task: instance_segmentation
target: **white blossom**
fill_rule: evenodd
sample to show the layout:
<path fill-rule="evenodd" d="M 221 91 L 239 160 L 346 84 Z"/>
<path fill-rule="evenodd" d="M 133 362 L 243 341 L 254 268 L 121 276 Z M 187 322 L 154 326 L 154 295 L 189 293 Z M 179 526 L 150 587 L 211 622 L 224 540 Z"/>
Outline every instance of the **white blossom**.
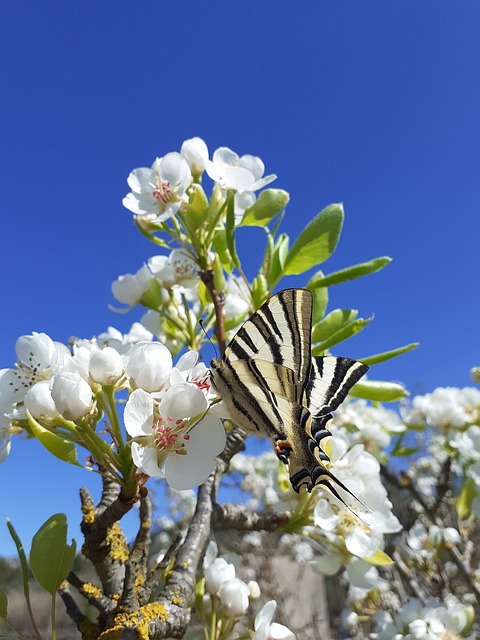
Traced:
<path fill-rule="evenodd" d="M 208 148 L 204 140 L 198 137 L 194 137 L 186 140 L 182 144 L 180 153 L 187 162 L 194 177 L 198 179 L 205 169 L 209 156 Z"/>
<path fill-rule="evenodd" d="M 60 414 L 52 397 L 49 381 L 45 380 L 35 383 L 27 392 L 24 401 L 25 406 L 33 417 L 40 419 L 40 418 L 55 419 L 60 417 Z"/>
<path fill-rule="evenodd" d="M 234 579 L 236 574 L 234 565 L 227 562 L 223 557 L 214 559 L 211 563 L 210 562 L 204 572 L 205 582 L 205 590 L 214 595 L 216 595 L 224 584 Z"/>
<path fill-rule="evenodd" d="M 139 303 L 142 297 L 150 287 L 153 277 L 147 265 L 143 265 L 135 274 L 127 274 L 119 276 L 111 285 L 111 289 L 114 296 L 119 302 L 129 305 L 131 307 Z"/>
<path fill-rule="evenodd" d="M 136 169 L 131 172 L 127 180 L 129 186 L 131 190 L 123 200 L 123 205 L 136 215 L 150 222 L 159 223 L 169 219 L 177 213 L 183 203 L 189 201 L 186 192 L 192 181 L 192 175 L 187 161 L 177 152 L 166 154 L 163 158 L 157 158 L 151 169 L 145 168 Z"/>
<path fill-rule="evenodd" d="M 19 337 L 16 343 L 16 351 L 18 359 L 13 369 L 3 370 L 0 380 L 0 405 L 9 405 L 23 401 L 26 393 L 33 385 L 42 380 L 50 380 L 53 374 L 63 368 L 65 360 L 70 358 L 70 353 L 64 345 L 54 341 L 45 333 L 32 332 L 32 334 Z"/>
<path fill-rule="evenodd" d="M 89 373 L 92 380 L 97 383 L 106 386 L 113 385 L 120 379 L 123 374 L 125 369 L 124 362 L 118 352 L 112 347 L 105 347 L 104 349 L 93 351 L 90 356 L 89 363 Z"/>
<path fill-rule="evenodd" d="M 50 383 L 51 393 L 53 399 L 56 407 L 60 414 L 67 420 L 75 420 L 80 418 L 88 412 L 91 406 L 93 397 L 92 390 L 86 381 L 76 372 L 61 371 L 53 376 Z"/>
<path fill-rule="evenodd" d="M 142 389 L 138 389 L 131 394 L 125 407 L 124 418 L 126 430 L 133 439 L 131 444 L 133 460 L 138 469 L 151 476 L 165 477 L 169 485 L 180 490 L 190 489 L 202 483 L 214 469 L 216 456 L 224 449 L 226 437 L 222 422 L 217 418 L 208 415 L 191 425 L 189 419 L 204 412 L 208 406 L 204 394 L 194 384 L 184 383 L 170 387 L 163 395 L 160 402 L 156 403 L 153 397 Z"/>
<path fill-rule="evenodd" d="M 173 363 L 170 351 L 163 345 L 157 342 L 138 342 L 127 355 L 126 374 L 133 389 L 140 388 L 148 392 L 159 391 L 162 389 L 169 377 Z"/>
<path fill-rule="evenodd" d="M 198 268 L 194 260 L 181 250 L 174 250 L 168 256 L 160 255 L 151 257 L 148 261 L 148 267 L 151 273 L 155 276 L 162 287 L 170 289 L 175 285 L 182 285 L 181 291 L 197 286 L 200 281 L 200 277 L 198 272 Z"/>
<path fill-rule="evenodd" d="M 240 617 L 247 611 L 249 604 L 249 588 L 243 581 L 237 578 L 236 578 L 224 583 L 219 590 L 218 595 L 223 612 L 230 617 Z"/>
<path fill-rule="evenodd" d="M 255 633 L 252 640 L 296 640 L 296 635 L 286 627 L 277 623 L 271 623 L 277 606 L 276 601 L 272 600 L 267 602 L 257 614 L 255 618 L 254 625 Z"/>

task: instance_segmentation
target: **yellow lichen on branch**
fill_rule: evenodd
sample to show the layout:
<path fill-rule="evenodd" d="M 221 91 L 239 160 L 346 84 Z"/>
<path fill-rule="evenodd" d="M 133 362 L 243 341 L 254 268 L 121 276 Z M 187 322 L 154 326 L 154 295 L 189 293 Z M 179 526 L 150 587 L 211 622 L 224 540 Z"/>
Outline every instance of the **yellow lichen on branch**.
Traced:
<path fill-rule="evenodd" d="M 129 551 L 127 541 L 117 521 L 107 530 L 106 542 L 110 550 L 109 554 L 112 560 L 116 560 L 123 564 L 129 559 Z"/>
<path fill-rule="evenodd" d="M 138 640 L 149 640 L 148 625 L 156 620 L 167 621 L 167 608 L 162 604 L 154 602 L 146 605 L 136 611 L 129 614 L 118 614 L 115 619 L 115 626 L 105 631 L 99 636 L 98 640 L 121 640 L 123 632 L 126 628 L 131 628 L 135 630 Z"/>

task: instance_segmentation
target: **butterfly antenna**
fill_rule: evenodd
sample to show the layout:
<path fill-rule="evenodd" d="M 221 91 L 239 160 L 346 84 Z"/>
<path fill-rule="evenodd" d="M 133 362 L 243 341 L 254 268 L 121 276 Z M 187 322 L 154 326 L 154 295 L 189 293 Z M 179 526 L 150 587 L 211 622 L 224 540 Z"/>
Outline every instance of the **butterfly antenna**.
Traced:
<path fill-rule="evenodd" d="M 216 358 L 218 359 L 218 353 L 215 345 L 208 334 L 207 330 L 205 329 L 204 322 L 202 318 L 199 319 L 199 324 L 208 341 L 211 345 L 215 353 Z"/>

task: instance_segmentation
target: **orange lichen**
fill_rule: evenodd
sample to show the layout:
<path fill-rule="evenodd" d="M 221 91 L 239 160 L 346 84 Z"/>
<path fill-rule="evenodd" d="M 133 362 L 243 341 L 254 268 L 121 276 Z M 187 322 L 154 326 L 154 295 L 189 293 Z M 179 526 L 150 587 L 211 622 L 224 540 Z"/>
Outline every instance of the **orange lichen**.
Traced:
<path fill-rule="evenodd" d="M 97 599 L 101 597 L 102 595 L 102 591 L 97 587 L 89 583 L 85 583 L 82 588 L 82 591 L 84 594 L 92 596 Z"/>
<path fill-rule="evenodd" d="M 83 504 L 81 508 L 83 515 L 83 522 L 89 524 L 93 524 L 95 520 L 95 508 L 93 505 L 89 505 Z"/>

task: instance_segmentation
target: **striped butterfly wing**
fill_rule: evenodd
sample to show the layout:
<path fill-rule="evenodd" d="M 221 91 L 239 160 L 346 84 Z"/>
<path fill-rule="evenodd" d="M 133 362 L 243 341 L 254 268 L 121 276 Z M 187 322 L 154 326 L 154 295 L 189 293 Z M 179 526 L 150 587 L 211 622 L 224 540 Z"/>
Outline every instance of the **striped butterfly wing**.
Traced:
<path fill-rule="evenodd" d="M 307 378 L 311 362 L 311 337 L 312 293 L 303 289 L 289 289 L 272 296 L 240 329 L 230 343 L 221 359 L 212 361 L 211 368 L 214 383 L 235 422 L 246 430 L 265 433 L 275 440 L 285 438 L 284 422 L 286 413 L 279 414 L 277 398 L 283 396 L 291 402 L 301 403 L 303 394 L 302 381 Z"/>
<path fill-rule="evenodd" d="M 366 366 L 353 360 L 331 356 L 311 358 L 312 293 L 304 289 L 289 289 L 272 296 L 241 328 L 230 343 L 221 359 L 212 361 L 211 368 L 214 383 L 226 405 L 234 422 L 246 430 L 268 434 L 274 440 L 277 456 L 288 466 L 292 486 L 297 493 L 303 487 L 310 491 L 317 485 L 324 486 L 341 499 L 331 482 L 333 481 L 350 493 L 325 467 L 328 457 L 321 447 L 322 440 L 331 434 L 328 428 L 332 411 L 337 408 L 353 385 L 367 370 Z"/>

